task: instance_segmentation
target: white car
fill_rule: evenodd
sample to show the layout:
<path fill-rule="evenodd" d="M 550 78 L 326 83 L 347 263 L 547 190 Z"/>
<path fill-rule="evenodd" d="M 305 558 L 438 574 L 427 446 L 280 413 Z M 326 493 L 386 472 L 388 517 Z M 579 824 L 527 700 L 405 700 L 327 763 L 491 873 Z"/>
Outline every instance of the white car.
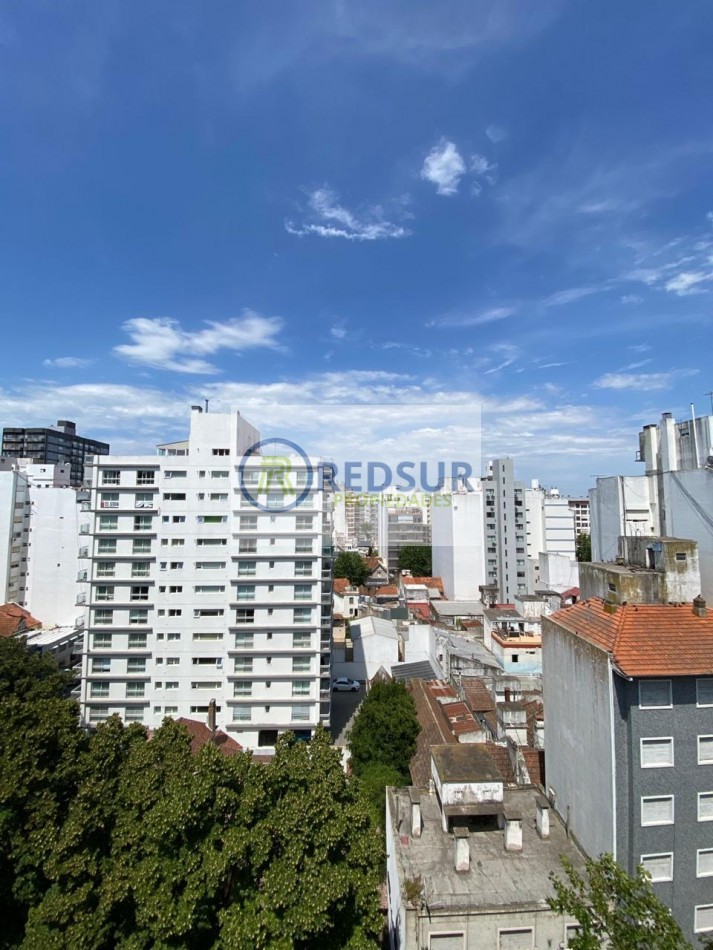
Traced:
<path fill-rule="evenodd" d="M 360 690 L 360 682 L 356 680 L 346 677 L 340 677 L 333 680 L 332 687 L 333 691 L 356 691 Z"/>

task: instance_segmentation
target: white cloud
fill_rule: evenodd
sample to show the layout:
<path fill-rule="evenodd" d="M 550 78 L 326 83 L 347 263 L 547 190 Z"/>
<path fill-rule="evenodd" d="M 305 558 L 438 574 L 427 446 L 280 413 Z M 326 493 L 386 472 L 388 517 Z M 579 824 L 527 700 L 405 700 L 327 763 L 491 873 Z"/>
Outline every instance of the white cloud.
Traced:
<path fill-rule="evenodd" d="M 670 388 L 677 379 L 696 374 L 699 370 L 674 370 L 668 372 L 644 374 L 620 373 L 608 373 L 598 378 L 593 384 L 596 388 L 616 390 L 658 391 Z"/>
<path fill-rule="evenodd" d="M 492 124 L 485 129 L 485 133 L 488 139 L 495 144 L 505 139 L 508 134 L 505 129 L 497 125 Z"/>
<path fill-rule="evenodd" d="M 91 359 L 68 356 L 66 357 L 60 357 L 53 359 L 47 359 L 43 360 L 43 365 L 63 369 L 89 367 L 94 361 Z"/>
<path fill-rule="evenodd" d="M 443 138 L 437 145 L 433 147 L 426 157 L 421 170 L 421 178 L 434 184 L 439 195 L 448 196 L 456 194 L 461 179 L 466 172 L 465 162 L 454 143 Z"/>
<path fill-rule="evenodd" d="M 638 304 L 644 301 L 641 296 L 634 294 L 624 294 L 620 299 L 622 304 Z"/>
<path fill-rule="evenodd" d="M 709 281 L 713 279 L 713 273 L 698 271 L 684 271 L 667 281 L 665 285 L 665 289 L 670 292 L 674 293 L 678 296 L 684 296 L 692 294 L 704 292 L 704 289 L 697 286 L 701 283 Z"/>
<path fill-rule="evenodd" d="M 342 340 L 347 336 L 346 322 L 342 320 L 334 324 L 330 329 L 330 334 L 333 339 Z"/>
<path fill-rule="evenodd" d="M 571 288 L 557 292 L 549 296 L 542 301 L 543 305 L 548 307 L 568 304 L 595 293 L 601 292 L 602 288 L 589 286 Z"/>
<path fill-rule="evenodd" d="M 477 326 L 499 321 L 508 318 L 516 312 L 515 307 L 496 307 L 474 314 L 449 314 L 439 317 L 427 322 L 426 326 L 459 327 Z"/>
<path fill-rule="evenodd" d="M 302 224 L 296 224 L 289 220 L 284 221 L 287 232 L 298 236 L 315 235 L 326 238 L 340 238 L 353 241 L 368 241 L 408 237 L 412 232 L 403 226 L 389 221 L 385 218 L 384 209 L 378 204 L 365 209 L 358 214 L 351 211 L 339 203 L 339 195 L 332 189 L 326 186 L 310 192 L 308 203 L 308 216 Z"/>
<path fill-rule="evenodd" d="M 178 321 L 168 318 L 135 318 L 127 321 L 122 327 L 132 339 L 131 343 L 118 345 L 114 349 L 115 354 L 133 363 L 181 373 L 214 375 L 219 369 L 203 358 L 224 349 L 236 352 L 263 347 L 275 349 L 279 347 L 277 336 L 284 323 L 279 317 L 265 317 L 246 309 L 242 317 L 222 322 L 205 320 L 205 328 L 195 331 L 183 330 Z"/>

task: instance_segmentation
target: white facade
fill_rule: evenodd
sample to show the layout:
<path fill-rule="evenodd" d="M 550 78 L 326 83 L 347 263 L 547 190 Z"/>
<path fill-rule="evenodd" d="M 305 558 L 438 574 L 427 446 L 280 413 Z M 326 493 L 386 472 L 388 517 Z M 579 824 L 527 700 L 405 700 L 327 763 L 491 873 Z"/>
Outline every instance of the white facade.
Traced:
<path fill-rule="evenodd" d="M 433 575 L 442 579 L 446 598 L 450 600 L 478 600 L 480 596 L 480 586 L 485 584 L 486 571 L 485 566 L 484 501 L 482 488 L 478 484 L 473 491 L 459 490 L 438 497 L 449 504 L 434 505 L 431 514 L 432 548 L 432 565 Z"/>
<path fill-rule="evenodd" d="M 45 626 L 75 626 L 83 621 L 83 597 L 87 586 L 81 582 L 79 554 L 80 542 L 79 526 L 82 503 L 86 494 L 71 486 L 71 471 L 69 463 L 35 464 L 27 459 L 3 459 L 0 469 L 0 596 L 4 595 L 4 602 L 13 601 L 24 607 Z"/>
<path fill-rule="evenodd" d="M 645 465 L 645 474 L 638 476 L 615 476 L 597 479 L 596 487 L 589 492 L 592 524 L 592 561 L 612 561 L 618 554 L 618 537 L 654 536 L 686 538 L 697 541 L 700 561 L 702 594 L 709 599 L 713 598 L 713 446 L 713 416 L 698 417 L 695 421 L 675 422 L 670 413 L 664 413 L 659 424 L 646 426 L 639 434 L 639 458 Z"/>
<path fill-rule="evenodd" d="M 244 455 L 259 439 L 259 433 L 237 414 L 209 414 L 193 408 L 188 442 L 161 446 L 157 457 L 96 457 L 92 483 L 90 611 L 82 680 L 82 710 L 85 721 L 91 724 L 117 712 L 123 719 L 157 727 L 166 716 L 204 719 L 211 699 L 217 700 L 217 725 L 247 748 L 272 748 L 279 733 L 291 729 L 307 737 L 320 722 L 328 724 L 330 703 L 332 468 L 289 455 Z"/>

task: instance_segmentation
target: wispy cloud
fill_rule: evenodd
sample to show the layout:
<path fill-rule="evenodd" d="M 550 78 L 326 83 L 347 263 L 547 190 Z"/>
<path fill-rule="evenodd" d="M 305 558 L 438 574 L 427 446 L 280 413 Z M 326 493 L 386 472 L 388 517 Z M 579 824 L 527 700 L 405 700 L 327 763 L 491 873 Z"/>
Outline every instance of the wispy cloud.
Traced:
<path fill-rule="evenodd" d="M 502 320 L 511 316 L 516 312 L 516 308 L 503 306 L 491 308 L 477 313 L 468 314 L 458 313 L 447 314 L 427 322 L 426 326 L 431 327 L 435 326 L 448 327 L 467 327 L 484 325 Z"/>
<path fill-rule="evenodd" d="M 621 296 L 620 300 L 622 304 L 629 305 L 629 304 L 634 305 L 643 302 L 643 298 L 641 296 L 634 294 L 626 294 Z"/>
<path fill-rule="evenodd" d="M 508 135 L 507 130 L 500 126 L 492 124 L 485 129 L 485 133 L 488 139 L 495 144 L 496 144 L 505 139 Z"/>
<path fill-rule="evenodd" d="M 520 354 L 519 348 L 512 344 L 504 343 L 500 344 L 496 344 L 490 347 L 490 351 L 499 358 L 499 362 L 495 365 L 485 371 L 484 375 L 490 375 L 500 371 L 512 365 L 516 361 Z"/>
<path fill-rule="evenodd" d="M 88 367 L 95 361 L 91 359 L 69 356 L 50 359 L 43 360 L 43 365 L 45 366 L 63 369 Z"/>
<path fill-rule="evenodd" d="M 442 138 L 439 143 L 430 150 L 425 159 L 421 171 L 421 178 L 434 184 L 439 195 L 450 196 L 457 193 L 460 182 L 466 171 L 465 161 L 454 143 Z"/>
<path fill-rule="evenodd" d="M 665 284 L 665 289 L 679 296 L 684 296 L 704 292 L 704 288 L 698 287 L 699 284 L 713 280 L 713 271 L 706 272 L 700 271 L 684 271 L 669 279 Z"/>
<path fill-rule="evenodd" d="M 567 289 L 551 294 L 542 301 L 543 305 L 547 307 L 565 305 L 576 301 L 587 296 L 600 292 L 605 289 L 604 287 L 590 286 L 581 286 Z"/>
<path fill-rule="evenodd" d="M 340 320 L 335 323 L 330 329 L 330 334 L 333 339 L 338 340 L 342 340 L 346 338 L 347 334 L 347 330 L 346 321 Z"/>
<path fill-rule="evenodd" d="M 667 372 L 646 374 L 614 373 L 605 374 L 597 379 L 593 385 L 600 389 L 651 391 L 658 391 L 670 388 L 677 379 L 697 374 L 698 370 L 694 369 L 676 370 Z"/>
<path fill-rule="evenodd" d="M 259 348 L 279 348 L 278 334 L 284 323 L 279 317 L 266 317 L 246 309 L 242 317 L 222 322 L 206 320 L 204 328 L 196 331 L 185 331 L 177 321 L 169 318 L 135 318 L 128 321 L 122 326 L 133 342 L 116 346 L 113 353 L 135 364 L 182 373 L 211 375 L 220 371 L 216 366 L 203 358 L 223 350 L 238 352 Z"/>
<path fill-rule="evenodd" d="M 405 227 L 386 219 L 384 208 L 380 205 L 373 205 L 358 212 L 351 211 L 339 202 L 339 194 L 329 187 L 325 186 L 311 192 L 308 199 L 308 213 L 302 224 L 296 224 L 291 220 L 285 220 L 285 228 L 291 234 L 299 236 L 314 235 L 325 238 L 338 238 L 354 241 L 369 241 L 408 237 L 412 232 Z"/>

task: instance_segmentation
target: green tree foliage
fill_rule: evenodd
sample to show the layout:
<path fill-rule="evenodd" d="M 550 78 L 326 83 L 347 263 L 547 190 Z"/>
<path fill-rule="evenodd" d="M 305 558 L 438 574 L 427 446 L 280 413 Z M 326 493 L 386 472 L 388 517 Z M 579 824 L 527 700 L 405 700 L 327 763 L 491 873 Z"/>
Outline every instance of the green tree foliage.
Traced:
<path fill-rule="evenodd" d="M 369 574 L 369 570 L 362 556 L 356 552 L 340 552 L 335 559 L 334 564 L 334 576 L 338 578 L 347 578 L 351 584 L 358 587 L 364 584 Z"/>
<path fill-rule="evenodd" d="M 358 777 L 363 795 L 375 827 L 384 827 L 385 813 L 385 788 L 389 786 L 400 787 L 406 784 L 410 784 L 410 778 L 391 765 L 376 762 L 361 766 Z"/>
<path fill-rule="evenodd" d="M 581 532 L 577 534 L 576 543 L 576 559 L 580 562 L 591 562 L 592 553 L 591 548 L 591 537 L 589 533 Z"/>
<path fill-rule="evenodd" d="M 416 751 L 416 743 L 420 730 L 413 699 L 403 684 L 395 680 L 384 683 L 375 682 L 363 702 L 355 719 L 349 738 L 349 749 L 355 774 L 360 777 L 366 768 L 376 765 L 388 766 L 400 774 L 404 783 L 408 781 L 410 761 Z"/>
<path fill-rule="evenodd" d="M 432 550 L 430 546 L 418 545 L 408 545 L 403 547 L 399 550 L 398 563 L 399 570 L 407 570 L 411 572 L 413 576 L 424 577 L 428 577 L 432 576 Z"/>
<path fill-rule="evenodd" d="M 561 858 L 566 879 L 551 876 L 556 896 L 548 899 L 549 906 L 555 912 L 575 918 L 581 926 L 581 932 L 570 940 L 569 946 L 574 950 L 599 950 L 603 946 L 611 946 L 612 950 L 692 950 L 670 912 L 658 899 L 652 889 L 650 875 L 639 866 L 635 877 L 630 876 L 616 863 L 611 855 L 605 854 L 598 858 L 586 860 L 586 874 L 580 874 L 566 857 Z"/>
<path fill-rule="evenodd" d="M 308 950 L 312 948 L 374 950 L 381 927 L 378 892 L 383 854 L 358 782 L 345 776 L 339 754 L 323 729 L 308 743 L 297 742 L 292 734 L 282 737 L 271 765 L 255 764 L 247 752 L 228 757 L 209 744 L 194 756 L 187 731 L 169 718 L 150 738 L 142 725 L 124 726 L 113 717 L 88 737 L 78 728 L 75 705 L 61 697 L 66 683 L 39 659 L 0 641 L 0 741 L 4 742 L 0 773 L 0 818 L 3 916 L 0 945 L 35 950 L 93 950 L 171 948 L 190 950 Z M 28 731 L 14 731 L 23 722 Z"/>

